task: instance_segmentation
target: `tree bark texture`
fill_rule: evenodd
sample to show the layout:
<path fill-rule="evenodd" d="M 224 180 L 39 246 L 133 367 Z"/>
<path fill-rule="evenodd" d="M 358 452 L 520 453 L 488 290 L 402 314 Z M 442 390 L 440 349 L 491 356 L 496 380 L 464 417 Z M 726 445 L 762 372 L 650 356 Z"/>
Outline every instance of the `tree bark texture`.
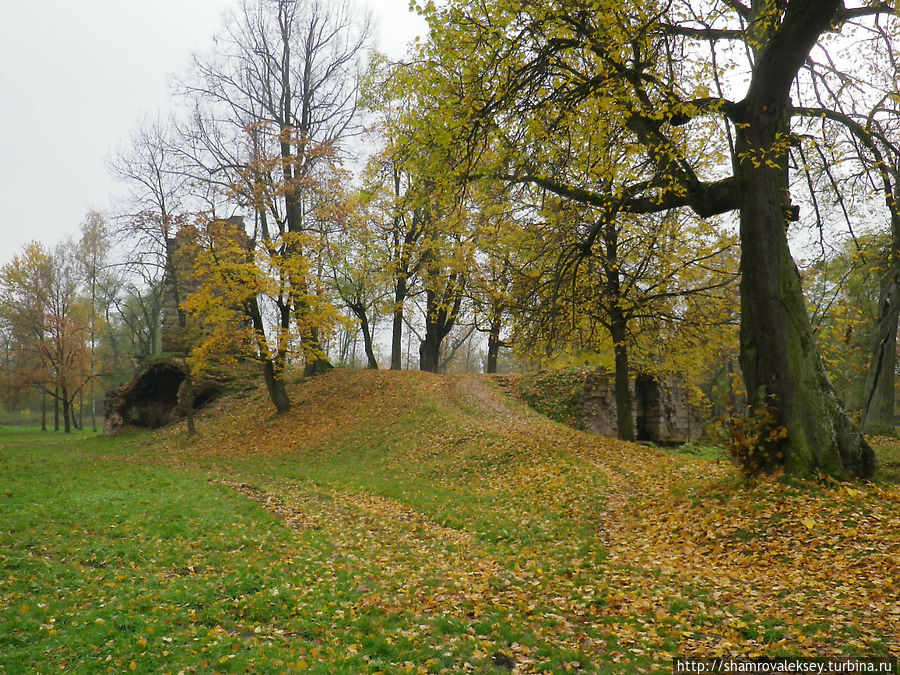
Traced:
<path fill-rule="evenodd" d="M 440 360 L 440 352 L 441 340 L 438 336 L 437 326 L 431 324 L 426 329 L 425 336 L 420 345 L 420 370 L 426 372 L 437 373 L 439 368 Z"/>
<path fill-rule="evenodd" d="M 333 369 L 333 365 L 324 355 L 320 342 L 318 329 L 313 328 L 302 338 L 308 346 L 308 351 L 314 355 L 306 361 L 304 368 L 304 377 L 310 377 L 323 374 Z"/>
<path fill-rule="evenodd" d="M 369 323 L 365 311 L 362 311 L 360 319 L 364 342 L 364 346 L 367 358 L 367 368 L 369 369 L 378 370 L 378 365 L 374 352 L 373 339 Z"/>
<path fill-rule="evenodd" d="M 826 375 L 813 336 L 798 272 L 789 250 L 786 231 L 790 206 L 787 163 L 790 109 L 789 90 L 797 72 L 819 35 L 828 28 L 840 3 L 835 0 L 795 0 L 788 4 L 782 24 L 760 52 L 747 96 L 741 104 L 737 122 L 735 170 L 740 184 L 741 302 L 740 361 L 750 403 L 756 408 L 768 407 L 777 421 L 787 432 L 787 437 L 769 443 L 769 466 L 783 465 L 790 474 L 809 476 L 819 471 L 839 477 L 872 475 L 875 465 L 873 452 L 849 418 Z"/>
<path fill-rule="evenodd" d="M 270 359 L 263 362 L 263 369 L 264 379 L 270 399 L 279 414 L 287 412 L 290 408 L 290 401 L 288 397 L 283 376 L 276 373 L 274 365 Z"/>
<path fill-rule="evenodd" d="M 374 353 L 373 338 L 366 308 L 362 301 L 358 298 L 353 302 L 348 302 L 347 305 L 360 322 L 360 328 L 363 335 L 364 347 L 367 358 L 367 368 L 377 370 L 378 366 L 377 360 Z"/>
<path fill-rule="evenodd" d="M 391 353 L 391 370 L 401 370 L 403 349 L 402 340 L 403 318 L 403 309 L 407 291 L 407 281 L 405 277 L 399 277 L 395 283 L 395 300 L 393 314 L 392 332 Z"/>
<path fill-rule="evenodd" d="M 264 346 L 259 346 L 257 356 L 262 364 L 264 379 L 270 399 L 278 414 L 286 412 L 290 409 L 290 401 L 286 389 L 283 377 L 276 367 L 276 365 Z M 266 345 L 265 326 L 257 298 L 253 296 L 247 301 L 244 308 L 247 315 L 251 321 L 253 328 L 259 335 L 259 345 Z"/>
<path fill-rule="evenodd" d="M 500 338 L 501 322 L 497 320 L 491 325 L 488 337 L 488 351 L 486 369 L 487 374 L 497 374 L 499 352 L 502 342 Z"/>
<path fill-rule="evenodd" d="M 67 387 L 64 386 L 60 388 L 62 400 L 62 408 L 64 431 L 67 434 L 72 432 L 70 410 L 71 403 L 69 399 Z"/>
<path fill-rule="evenodd" d="M 897 170 L 889 172 L 887 166 L 880 154 L 876 154 L 883 167 L 881 171 L 886 194 L 886 201 L 891 217 L 891 242 L 889 258 L 889 268 L 882 278 L 879 303 L 879 313 L 874 329 L 872 343 L 872 353 L 865 385 L 863 414 L 861 428 L 864 433 L 891 436 L 895 436 L 895 378 L 898 320 L 900 316 L 900 204 L 897 197 L 900 181 Z"/>
<path fill-rule="evenodd" d="M 441 302 L 434 291 L 426 291 L 425 336 L 420 345 L 420 370 L 427 372 L 437 373 L 440 368 L 440 362 L 441 344 L 454 326 L 461 304 L 461 295 L 457 295 L 453 302 L 453 306 L 449 308 Z M 458 290 L 457 279 L 451 278 L 447 288 Z M 445 297 L 453 293 L 444 293 Z"/>
<path fill-rule="evenodd" d="M 894 415 L 895 411 L 895 378 L 898 319 L 900 312 L 900 261 L 896 254 L 892 252 L 892 269 L 883 282 L 880 294 L 879 313 L 873 335 L 872 354 L 865 386 L 863 417 L 861 427 L 863 433 L 888 436 L 895 435 Z"/>
<path fill-rule="evenodd" d="M 633 400 L 630 385 L 630 372 L 627 341 L 627 324 L 622 312 L 613 307 L 611 313 L 611 334 L 614 344 L 615 370 L 615 392 L 617 427 L 617 435 L 619 439 L 631 441 L 635 440 L 635 427 L 633 411 Z"/>
<path fill-rule="evenodd" d="M 194 410 L 195 400 L 193 384 L 193 379 L 190 367 L 188 363 L 184 363 L 184 402 L 188 436 L 193 436 L 195 432 L 195 427 Z"/>

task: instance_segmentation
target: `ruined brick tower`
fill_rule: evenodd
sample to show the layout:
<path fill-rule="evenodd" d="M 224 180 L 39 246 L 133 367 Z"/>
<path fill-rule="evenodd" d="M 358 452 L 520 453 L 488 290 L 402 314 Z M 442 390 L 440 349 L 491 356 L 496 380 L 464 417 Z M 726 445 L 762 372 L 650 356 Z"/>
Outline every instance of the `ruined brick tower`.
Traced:
<path fill-rule="evenodd" d="M 197 283 L 193 277 L 193 258 L 185 245 L 186 239 L 180 231 L 176 236 L 166 239 L 167 257 L 174 265 L 175 275 L 167 274 L 165 281 L 165 298 L 162 310 L 161 329 L 161 351 L 176 354 L 184 353 L 187 347 L 184 341 L 184 332 L 180 329 L 179 310 L 175 302 L 176 291 L 180 302 L 183 302 L 186 297 L 197 290 Z M 241 235 L 245 236 L 243 216 L 232 216 L 222 221 Z"/>

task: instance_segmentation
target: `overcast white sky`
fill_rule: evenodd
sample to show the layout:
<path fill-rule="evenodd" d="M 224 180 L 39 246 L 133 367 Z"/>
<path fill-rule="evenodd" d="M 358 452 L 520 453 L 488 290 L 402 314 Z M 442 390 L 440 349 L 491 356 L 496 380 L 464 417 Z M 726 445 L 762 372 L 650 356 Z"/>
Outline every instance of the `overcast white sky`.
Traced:
<path fill-rule="evenodd" d="M 129 134 L 141 117 L 167 108 L 171 77 L 184 71 L 193 53 L 206 50 L 221 27 L 223 11 L 238 4 L 238 0 L 80 0 L 0 0 L 0 265 L 4 264 L 28 241 L 36 239 L 50 246 L 77 232 L 88 209 L 108 210 L 119 187 L 106 172 L 105 159 Z M 367 0 L 379 23 L 380 49 L 398 59 L 416 34 L 424 34 L 424 23 L 408 10 L 409 0 Z"/>

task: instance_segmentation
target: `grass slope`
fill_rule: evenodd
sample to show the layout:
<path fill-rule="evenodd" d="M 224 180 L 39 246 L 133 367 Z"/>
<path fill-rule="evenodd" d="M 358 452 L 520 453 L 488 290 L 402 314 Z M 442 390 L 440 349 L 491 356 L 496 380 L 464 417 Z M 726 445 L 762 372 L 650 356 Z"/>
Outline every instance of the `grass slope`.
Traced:
<path fill-rule="evenodd" d="M 728 463 L 662 452 L 582 433 L 557 425 L 506 399 L 486 380 L 474 377 L 447 378 L 418 373 L 338 371 L 292 386 L 293 410 L 276 418 L 260 392 L 222 401 L 198 422 L 198 437 L 188 444 L 179 428 L 112 439 L 0 431 L 0 672 L 289 672 L 344 673 L 669 672 L 673 655 L 886 655 L 900 643 L 898 544 L 900 540 L 900 492 L 895 485 L 791 484 L 770 480 L 746 486 Z"/>

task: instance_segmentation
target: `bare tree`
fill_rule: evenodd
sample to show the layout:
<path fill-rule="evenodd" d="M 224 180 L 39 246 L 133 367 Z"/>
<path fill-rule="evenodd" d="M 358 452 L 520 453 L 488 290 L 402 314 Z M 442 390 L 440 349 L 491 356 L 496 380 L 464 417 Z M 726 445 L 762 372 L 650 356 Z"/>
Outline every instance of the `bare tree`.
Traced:
<path fill-rule="evenodd" d="M 129 260 L 132 265 L 163 271 L 168 302 L 168 315 L 176 320 L 174 325 L 164 326 L 164 349 L 187 356 L 189 348 L 187 333 L 188 319 L 182 305 L 185 295 L 185 272 L 176 260 L 176 236 L 189 217 L 185 207 L 189 195 L 181 153 L 177 148 L 173 126 L 161 120 L 146 121 L 134 132 L 128 144 L 117 152 L 109 164 L 112 173 L 130 187 L 127 206 L 120 215 L 120 235 L 131 244 Z M 190 366 L 185 362 L 184 400 L 189 435 L 194 434 L 193 405 L 193 384 Z"/>
<path fill-rule="evenodd" d="M 228 23 L 212 54 L 195 60 L 193 77 L 182 84 L 181 90 L 193 107 L 193 124 L 187 131 L 196 176 L 218 186 L 236 207 L 253 210 L 251 246 L 260 246 L 270 257 L 318 257 L 315 241 L 321 223 L 315 216 L 316 202 L 341 158 L 342 144 L 359 132 L 357 110 L 359 80 L 371 31 L 368 16 L 355 12 L 349 3 L 301 2 L 294 0 L 246 0 Z M 308 275 L 293 274 L 286 297 L 275 302 L 276 328 L 287 333 L 292 324 L 306 326 L 301 337 L 308 375 L 329 368 L 314 321 L 306 320 L 312 309 L 307 299 L 316 284 Z M 275 353 L 275 376 L 279 378 L 287 356 L 286 346 Z"/>

